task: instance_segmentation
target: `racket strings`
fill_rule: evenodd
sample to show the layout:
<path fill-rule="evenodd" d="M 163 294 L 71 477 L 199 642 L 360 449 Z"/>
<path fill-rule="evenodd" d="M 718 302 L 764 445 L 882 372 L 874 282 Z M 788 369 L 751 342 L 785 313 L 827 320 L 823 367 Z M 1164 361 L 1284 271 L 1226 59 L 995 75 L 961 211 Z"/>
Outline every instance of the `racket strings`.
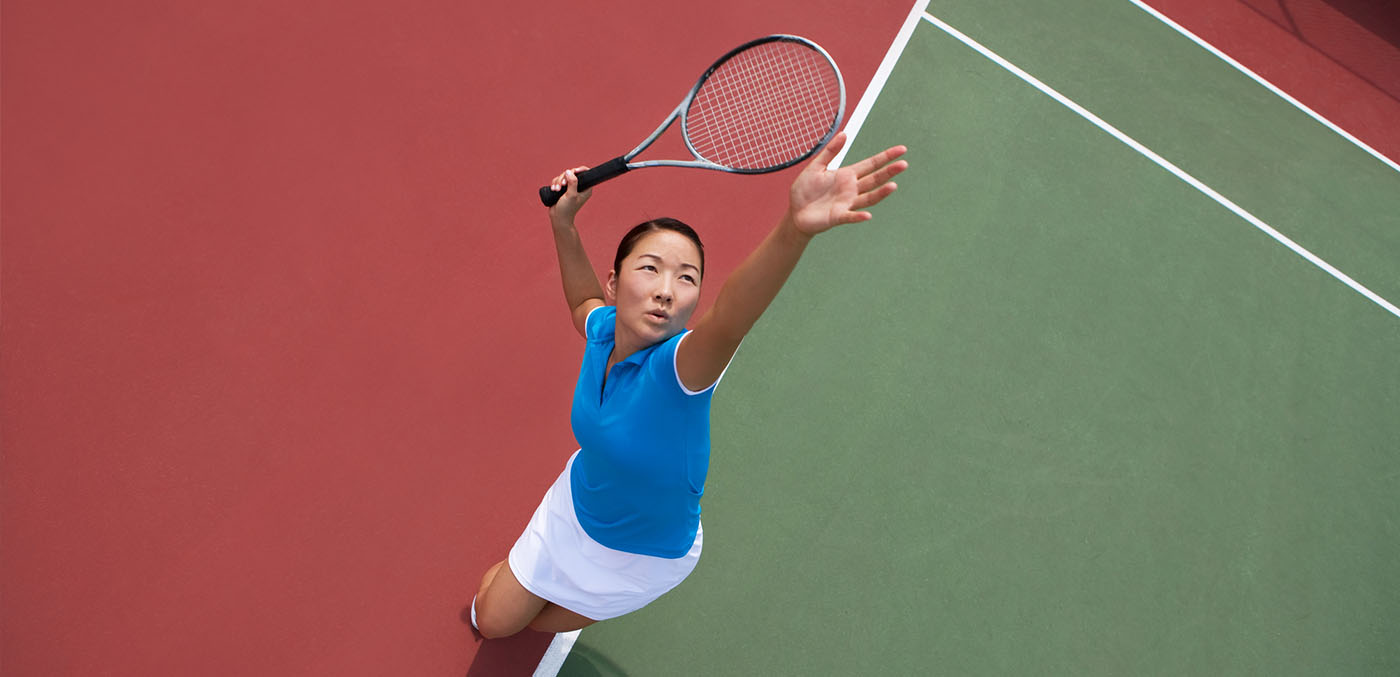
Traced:
<path fill-rule="evenodd" d="M 824 92 L 823 71 L 830 68 L 815 51 L 794 43 L 769 43 L 740 54 L 712 74 L 703 103 L 694 109 L 695 132 L 692 139 L 701 155 L 728 166 L 756 169 L 785 163 L 808 152 L 825 134 L 834 118 L 834 103 L 823 108 Z"/>
<path fill-rule="evenodd" d="M 738 53 L 718 66 L 700 87 L 686 113 L 686 138 L 698 156 L 733 169 L 761 170 L 785 165 L 810 153 L 838 121 L 841 104 L 841 87 L 834 66 L 818 51 L 798 42 L 779 41 L 764 43 Z"/>

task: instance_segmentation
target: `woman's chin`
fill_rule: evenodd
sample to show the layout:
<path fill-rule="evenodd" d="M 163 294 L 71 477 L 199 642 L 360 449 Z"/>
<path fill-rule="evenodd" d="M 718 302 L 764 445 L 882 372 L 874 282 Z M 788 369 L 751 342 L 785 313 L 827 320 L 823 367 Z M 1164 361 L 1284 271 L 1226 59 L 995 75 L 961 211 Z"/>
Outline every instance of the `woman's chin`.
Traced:
<path fill-rule="evenodd" d="M 648 345 L 662 342 L 680 333 L 680 328 L 672 327 L 669 323 L 663 324 L 659 324 L 646 321 L 645 332 L 641 334 Z"/>
<path fill-rule="evenodd" d="M 676 335 L 679 331 L 667 326 L 666 327 L 652 328 L 652 332 L 648 335 L 648 344 L 660 343 Z"/>

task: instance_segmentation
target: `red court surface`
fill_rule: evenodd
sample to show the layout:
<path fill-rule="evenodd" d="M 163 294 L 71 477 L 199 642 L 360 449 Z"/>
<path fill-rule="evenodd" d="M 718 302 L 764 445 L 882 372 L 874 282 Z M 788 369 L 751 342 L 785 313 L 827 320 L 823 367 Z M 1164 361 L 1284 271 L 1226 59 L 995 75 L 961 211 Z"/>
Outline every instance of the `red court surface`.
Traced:
<path fill-rule="evenodd" d="M 1390 0 L 1143 0 L 1151 6 L 1393 161 L 1400 162 L 1400 4 Z"/>
<path fill-rule="evenodd" d="M 1 665 L 4 675 L 528 675 L 550 637 L 531 633 L 484 648 L 460 618 L 483 572 L 505 553 L 574 446 L 566 417 L 581 348 L 562 300 L 549 229 L 534 190 L 564 166 L 601 162 L 631 147 L 658 123 L 712 59 L 742 41 L 773 32 L 801 33 L 822 43 L 844 68 L 853 107 L 907 13 L 907 3 L 724 1 L 681 13 L 652 2 L 583 3 L 317 2 L 80 3 L 62 0 L 6 0 L 3 9 L 3 353 Z M 710 279 L 722 279 L 779 215 L 792 173 L 749 179 L 691 169 L 630 174 L 600 189 L 580 222 L 596 264 L 607 266 L 619 235 L 644 218 L 670 214 L 692 223 L 707 237 Z"/>

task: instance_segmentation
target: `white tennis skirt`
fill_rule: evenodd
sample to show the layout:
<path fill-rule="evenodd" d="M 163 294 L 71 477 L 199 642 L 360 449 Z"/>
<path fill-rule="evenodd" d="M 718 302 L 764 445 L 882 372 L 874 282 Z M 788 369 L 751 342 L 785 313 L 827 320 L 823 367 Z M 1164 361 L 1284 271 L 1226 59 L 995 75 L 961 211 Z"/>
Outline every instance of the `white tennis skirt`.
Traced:
<path fill-rule="evenodd" d="M 590 619 L 599 621 L 623 615 L 644 607 L 681 583 L 695 568 L 702 550 L 703 527 L 699 528 L 690 551 L 682 558 L 670 559 L 618 551 L 599 544 L 584 531 L 576 518 L 571 492 L 570 470 L 578 452 L 574 453 L 560 475 L 545 495 L 526 528 L 509 553 L 509 565 L 516 578 L 531 593 Z"/>

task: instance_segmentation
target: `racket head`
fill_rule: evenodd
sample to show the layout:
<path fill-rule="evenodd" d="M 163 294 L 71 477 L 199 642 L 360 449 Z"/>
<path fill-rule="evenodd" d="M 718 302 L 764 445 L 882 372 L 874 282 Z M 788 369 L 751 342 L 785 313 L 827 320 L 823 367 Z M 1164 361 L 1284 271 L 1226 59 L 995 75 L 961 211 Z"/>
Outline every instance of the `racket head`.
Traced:
<path fill-rule="evenodd" d="M 681 115 L 683 139 L 689 151 L 699 159 L 726 171 L 741 173 L 762 173 L 780 170 L 804 160 L 828 143 L 838 130 L 844 111 L 845 98 L 844 81 L 833 59 L 816 43 L 798 36 L 778 34 L 759 38 L 734 48 L 714 63 L 692 88 Z"/>

